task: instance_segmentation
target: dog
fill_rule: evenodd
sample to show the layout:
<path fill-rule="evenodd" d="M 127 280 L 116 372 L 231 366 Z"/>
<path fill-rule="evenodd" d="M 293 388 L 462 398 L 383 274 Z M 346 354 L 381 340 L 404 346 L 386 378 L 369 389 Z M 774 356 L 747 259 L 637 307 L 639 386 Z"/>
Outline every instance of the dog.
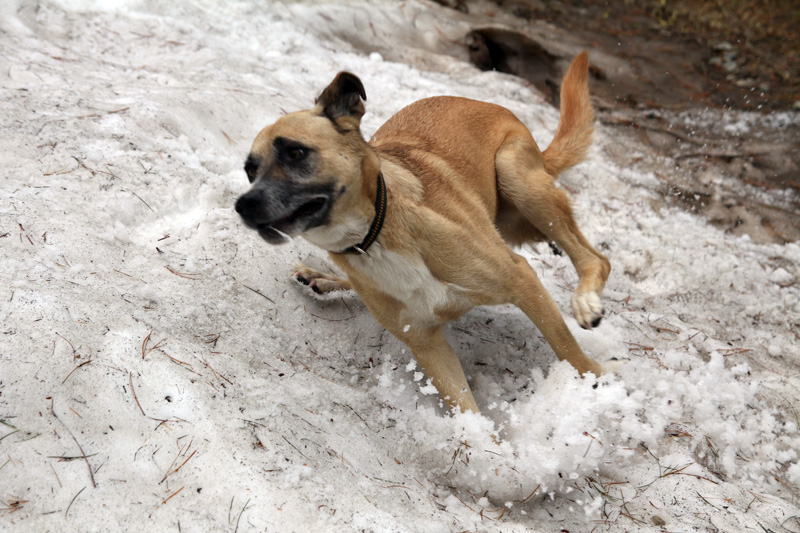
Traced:
<path fill-rule="evenodd" d="M 300 264 L 293 276 L 319 294 L 341 289 L 354 289 L 383 327 L 408 346 L 451 409 L 479 411 L 459 360 L 445 338 L 445 325 L 478 305 L 515 304 L 532 320 L 560 359 L 569 361 L 581 374 L 603 374 L 603 366 L 584 354 L 568 328 L 558 308 L 527 261 L 510 248 L 532 242 L 551 241 L 568 254 L 580 278 L 571 301 L 574 316 L 583 328 L 597 327 L 605 314 L 600 296 L 610 273 L 610 261 L 588 243 L 575 223 L 568 194 L 555 186 L 556 176 L 583 160 L 592 140 L 594 114 L 588 91 L 588 57 L 585 51 L 573 60 L 562 82 L 559 125 L 551 144 L 542 153 L 524 123 L 502 106 L 459 97 L 441 96 L 414 102 L 389 119 L 367 143 L 359 130 L 367 98 L 362 82 L 352 73 L 342 72 L 321 93 L 312 109 L 286 114 L 258 133 L 244 167 L 252 188 L 236 200 L 235 208 L 245 224 L 273 246 L 299 236 L 329 252 L 330 259 L 347 277 L 329 275 Z"/>

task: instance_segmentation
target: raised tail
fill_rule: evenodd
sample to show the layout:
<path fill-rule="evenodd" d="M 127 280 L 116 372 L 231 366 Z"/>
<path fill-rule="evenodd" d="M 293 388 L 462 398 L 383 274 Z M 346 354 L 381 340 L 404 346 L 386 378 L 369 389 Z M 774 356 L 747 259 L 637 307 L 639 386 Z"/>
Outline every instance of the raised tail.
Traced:
<path fill-rule="evenodd" d="M 543 154 L 546 170 L 550 175 L 555 176 L 583 161 L 592 140 L 594 113 L 590 100 L 588 88 L 588 53 L 584 50 L 572 62 L 563 80 L 560 92 L 560 120 L 554 139 Z"/>

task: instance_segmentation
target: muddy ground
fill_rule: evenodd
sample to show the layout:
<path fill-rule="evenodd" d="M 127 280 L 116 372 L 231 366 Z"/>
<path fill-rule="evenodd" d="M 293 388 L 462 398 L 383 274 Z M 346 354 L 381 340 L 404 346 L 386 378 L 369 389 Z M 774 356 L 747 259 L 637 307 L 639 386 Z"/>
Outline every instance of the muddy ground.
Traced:
<path fill-rule="evenodd" d="M 482 69 L 495 69 L 528 79 L 557 104 L 558 86 L 570 53 L 578 46 L 592 50 L 592 90 L 600 122 L 619 131 L 619 144 L 608 148 L 621 160 L 653 173 L 663 181 L 662 198 L 655 207 L 675 205 L 697 212 L 728 232 L 750 235 L 755 241 L 780 243 L 800 240 L 800 47 L 800 8 L 792 2 L 677 0 L 635 0 L 563 2 L 559 0 L 496 0 L 492 2 L 441 0 L 442 4 L 470 15 L 474 30 L 463 40 L 472 61 Z"/>

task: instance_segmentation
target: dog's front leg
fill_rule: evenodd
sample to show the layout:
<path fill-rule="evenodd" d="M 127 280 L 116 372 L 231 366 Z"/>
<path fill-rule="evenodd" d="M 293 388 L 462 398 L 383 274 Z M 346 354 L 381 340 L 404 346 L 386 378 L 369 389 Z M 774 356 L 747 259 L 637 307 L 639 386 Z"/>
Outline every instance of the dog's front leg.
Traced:
<path fill-rule="evenodd" d="M 457 355 L 447 341 L 444 334 L 444 322 L 435 319 L 427 324 L 411 323 L 403 318 L 415 313 L 409 313 L 404 304 L 397 299 L 385 293 L 360 284 L 351 276 L 353 286 L 376 319 L 393 335 L 410 348 L 413 354 L 437 389 L 440 395 L 451 408 L 478 413 L 478 408 Z"/>
<path fill-rule="evenodd" d="M 475 413 L 479 411 L 460 362 L 456 354 L 445 338 L 443 325 L 417 332 L 409 336 L 410 331 L 398 337 L 411 348 L 415 357 L 430 378 L 442 397 L 452 409 L 458 408 L 463 412 L 468 410 Z"/>

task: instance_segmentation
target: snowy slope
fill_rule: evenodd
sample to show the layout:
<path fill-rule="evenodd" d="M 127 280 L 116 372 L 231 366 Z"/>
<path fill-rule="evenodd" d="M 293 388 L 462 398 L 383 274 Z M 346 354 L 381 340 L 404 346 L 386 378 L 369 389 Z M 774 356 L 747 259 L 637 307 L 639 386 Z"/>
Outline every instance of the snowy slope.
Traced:
<path fill-rule="evenodd" d="M 353 293 L 314 299 L 288 277 L 296 260 L 327 266 L 326 255 L 301 240 L 276 249 L 243 228 L 231 206 L 248 185 L 241 167 L 254 135 L 283 112 L 306 108 L 337 71 L 347 69 L 361 76 L 368 94 L 365 137 L 402 106 L 429 95 L 452 94 L 493 101 L 511 108 L 546 147 L 559 119 L 540 95 L 510 76 L 480 71 L 432 50 L 443 35 L 456 34 L 464 23 L 447 10 L 417 2 L 268 3 L 255 2 L 19 1 L 0 7 L 0 321 L 0 529 L 12 531 L 490 531 L 800 531 L 800 418 L 800 245 L 759 245 L 721 233 L 690 213 L 654 209 L 657 177 L 616 165 L 602 148 L 616 142 L 600 128 L 591 159 L 563 177 L 585 234 L 609 255 L 614 269 L 605 294 L 607 318 L 597 331 L 583 332 L 570 316 L 567 321 L 585 350 L 598 359 L 630 358 L 617 376 L 581 380 L 568 364 L 560 364 L 525 316 L 511 307 L 476 309 L 452 326 L 449 336 L 460 355 L 484 415 L 449 416 L 405 348 L 380 327 Z M 568 260 L 543 247 L 523 251 L 566 314 L 576 276 Z"/>

